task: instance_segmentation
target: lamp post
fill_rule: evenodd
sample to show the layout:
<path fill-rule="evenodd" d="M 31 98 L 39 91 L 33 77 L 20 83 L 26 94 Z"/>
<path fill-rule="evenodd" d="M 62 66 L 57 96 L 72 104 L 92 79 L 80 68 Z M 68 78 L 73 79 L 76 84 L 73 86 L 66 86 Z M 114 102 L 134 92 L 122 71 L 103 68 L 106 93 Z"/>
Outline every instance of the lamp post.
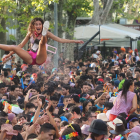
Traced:
<path fill-rule="evenodd" d="M 55 26 L 54 31 L 54 35 L 58 36 L 58 17 L 57 8 L 57 4 L 55 1 L 54 6 L 54 22 L 55 20 L 54 28 Z M 56 69 L 58 67 L 58 42 L 54 41 L 54 47 L 56 47 L 57 49 L 57 51 L 55 55 L 54 56 L 54 65 Z"/>

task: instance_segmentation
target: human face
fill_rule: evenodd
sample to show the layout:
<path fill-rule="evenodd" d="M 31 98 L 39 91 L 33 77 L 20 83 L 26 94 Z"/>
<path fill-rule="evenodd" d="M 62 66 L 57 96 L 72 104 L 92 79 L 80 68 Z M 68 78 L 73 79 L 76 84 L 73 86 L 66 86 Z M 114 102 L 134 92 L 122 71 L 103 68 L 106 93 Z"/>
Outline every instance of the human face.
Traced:
<path fill-rule="evenodd" d="M 105 96 L 104 98 L 103 96 L 99 102 L 101 105 L 104 105 L 106 100 Z"/>
<path fill-rule="evenodd" d="M 67 106 L 69 101 L 68 98 L 65 98 L 63 102 L 64 106 L 66 107 Z"/>
<path fill-rule="evenodd" d="M 127 71 L 127 67 L 124 67 L 123 70 L 124 73 L 128 72 Z"/>
<path fill-rule="evenodd" d="M 69 80 L 68 76 L 67 78 L 66 76 L 63 81 L 64 84 L 68 84 Z"/>
<path fill-rule="evenodd" d="M 67 76 L 70 72 L 70 69 L 69 68 L 65 68 L 64 72 Z"/>
<path fill-rule="evenodd" d="M 42 32 L 42 28 L 43 26 L 41 22 L 42 21 L 36 21 L 34 25 L 35 31 L 39 34 Z"/>
<path fill-rule="evenodd" d="M 14 92 L 14 96 L 18 96 L 20 93 L 19 94 L 20 90 L 19 88 L 15 88 Z"/>
<path fill-rule="evenodd" d="M 92 103 L 90 101 L 85 108 L 86 111 L 90 110 L 89 109 L 92 105 Z"/>
<path fill-rule="evenodd" d="M 58 128 L 60 128 L 60 126 L 61 120 L 58 118 L 54 118 L 54 120 Z"/>
<path fill-rule="evenodd" d="M 48 85 L 44 85 L 44 90 L 48 90 Z"/>
<path fill-rule="evenodd" d="M 36 91 L 38 90 L 32 89 L 31 91 L 32 95 L 35 95 L 40 94 Z"/>
<path fill-rule="evenodd" d="M 17 124 L 17 120 L 16 115 L 12 121 L 13 124 Z"/>
<path fill-rule="evenodd" d="M 58 101 L 56 101 L 52 100 L 52 105 L 54 109 L 55 109 L 58 103 Z"/>
<path fill-rule="evenodd" d="M 5 92 L 5 88 L 0 88 L 0 94 L 4 94 Z"/>
<path fill-rule="evenodd" d="M 64 88 L 62 88 L 62 93 L 63 95 L 67 95 L 67 90 Z"/>
<path fill-rule="evenodd" d="M 83 92 L 87 93 L 89 89 L 89 86 L 87 85 L 83 85 L 83 89 L 82 87 Z"/>
<path fill-rule="evenodd" d="M 50 130 L 47 132 L 41 132 L 41 140 L 53 140 L 55 134 L 55 130 Z"/>
<path fill-rule="evenodd" d="M 97 117 L 96 113 L 93 113 L 93 111 L 88 119 L 89 123 L 90 124 L 93 120 L 97 119 Z"/>
<path fill-rule="evenodd" d="M 23 117 L 22 116 L 19 120 L 19 122 L 21 125 L 27 122 L 27 120 Z"/>

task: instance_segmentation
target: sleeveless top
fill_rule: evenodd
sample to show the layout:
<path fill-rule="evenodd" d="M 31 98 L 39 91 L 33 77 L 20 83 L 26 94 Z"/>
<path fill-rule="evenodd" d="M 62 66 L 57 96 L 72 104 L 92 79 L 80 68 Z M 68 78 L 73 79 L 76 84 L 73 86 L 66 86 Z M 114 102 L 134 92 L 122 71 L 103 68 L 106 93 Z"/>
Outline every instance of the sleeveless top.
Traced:
<path fill-rule="evenodd" d="M 134 92 L 128 91 L 127 94 L 127 102 L 125 101 L 125 97 L 124 96 L 120 96 L 122 95 L 122 91 L 120 91 L 118 95 L 115 103 L 113 107 L 110 112 L 110 114 L 117 115 L 124 112 L 128 115 L 129 112 L 132 106 L 132 101 L 135 94 Z"/>

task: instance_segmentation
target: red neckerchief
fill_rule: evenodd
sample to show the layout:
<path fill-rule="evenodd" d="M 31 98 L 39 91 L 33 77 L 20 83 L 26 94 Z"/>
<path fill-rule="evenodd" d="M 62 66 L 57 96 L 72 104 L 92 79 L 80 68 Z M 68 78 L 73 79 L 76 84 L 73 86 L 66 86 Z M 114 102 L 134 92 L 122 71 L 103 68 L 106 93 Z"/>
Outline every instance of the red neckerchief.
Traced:
<path fill-rule="evenodd" d="M 41 33 L 38 34 L 36 31 L 34 33 L 37 38 Z"/>

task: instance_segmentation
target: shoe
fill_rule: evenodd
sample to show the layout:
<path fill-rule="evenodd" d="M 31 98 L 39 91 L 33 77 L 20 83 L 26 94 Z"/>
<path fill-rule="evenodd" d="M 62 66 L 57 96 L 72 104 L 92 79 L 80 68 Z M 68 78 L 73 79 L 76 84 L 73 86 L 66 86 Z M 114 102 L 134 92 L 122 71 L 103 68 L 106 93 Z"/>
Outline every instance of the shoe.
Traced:
<path fill-rule="evenodd" d="M 39 39 L 35 39 L 34 43 L 32 47 L 32 51 L 35 52 L 38 50 L 39 46 L 39 42 L 40 40 Z"/>
<path fill-rule="evenodd" d="M 43 25 L 43 27 L 42 36 L 46 36 L 49 26 L 49 21 L 45 21 Z"/>

